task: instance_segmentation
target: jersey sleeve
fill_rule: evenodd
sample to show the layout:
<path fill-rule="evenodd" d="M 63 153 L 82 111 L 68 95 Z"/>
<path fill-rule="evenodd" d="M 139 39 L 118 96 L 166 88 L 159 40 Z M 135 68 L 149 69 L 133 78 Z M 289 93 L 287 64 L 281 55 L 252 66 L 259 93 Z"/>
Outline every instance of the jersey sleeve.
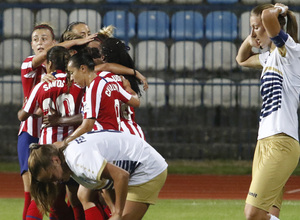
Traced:
<path fill-rule="evenodd" d="M 44 83 L 40 83 L 38 84 L 34 87 L 27 100 L 23 108 L 25 112 L 32 114 L 33 114 L 36 108 L 37 104 L 38 96 L 40 93 L 40 89 L 43 84 Z"/>
<path fill-rule="evenodd" d="M 66 162 L 67 162 L 70 168 L 76 176 L 87 181 L 88 182 L 94 182 L 98 189 L 105 187 L 108 183 L 108 180 L 101 178 L 102 173 L 107 163 L 107 160 L 101 155 L 99 151 L 95 150 L 85 150 L 83 154 L 81 150 L 80 151 L 72 149 L 70 150 L 67 148 L 64 153 L 66 158 Z M 88 147 L 90 146 L 77 146 L 83 148 Z"/>
<path fill-rule="evenodd" d="M 102 91 L 104 89 L 98 88 L 98 83 L 92 83 L 86 92 L 85 96 L 85 100 L 83 104 L 84 115 L 84 119 L 89 118 L 97 118 L 100 107 Z"/>
<path fill-rule="evenodd" d="M 131 98 L 133 96 L 124 89 L 120 86 L 121 85 L 117 83 L 119 87 L 119 90 L 120 96 L 119 98 L 122 102 L 127 103 Z"/>
<path fill-rule="evenodd" d="M 295 60 L 296 58 L 297 62 L 299 62 L 300 52 L 300 44 L 295 42 L 291 36 L 289 36 L 285 44 L 286 53 L 286 57 L 290 59 Z"/>

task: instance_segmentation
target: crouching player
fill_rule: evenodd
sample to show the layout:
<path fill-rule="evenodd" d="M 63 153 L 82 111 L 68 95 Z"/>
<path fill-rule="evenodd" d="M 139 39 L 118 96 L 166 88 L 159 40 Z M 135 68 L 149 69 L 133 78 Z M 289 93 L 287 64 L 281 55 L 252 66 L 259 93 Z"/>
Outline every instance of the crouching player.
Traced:
<path fill-rule="evenodd" d="M 115 197 L 107 200 L 112 212 L 111 220 L 137 220 L 142 219 L 150 204 L 154 204 L 160 191 L 164 184 L 167 176 L 167 164 L 162 156 L 144 140 L 134 135 L 124 133 L 117 131 L 107 131 L 103 130 L 87 133 L 70 142 L 68 145 L 58 149 L 55 145 L 41 145 L 35 144 L 31 145 L 31 153 L 28 162 L 32 180 L 31 189 L 32 195 L 39 206 L 44 210 L 48 211 L 52 201 L 51 195 L 55 196 L 52 190 L 56 182 L 67 181 L 72 177 L 87 190 L 79 190 L 79 196 L 88 197 L 85 195 L 80 195 L 80 193 L 89 193 L 89 190 L 97 190 L 109 188 L 113 185 Z M 97 214 L 98 210 L 96 205 L 92 200 L 83 204 L 85 212 L 86 220 L 100 219 L 101 213 Z"/>

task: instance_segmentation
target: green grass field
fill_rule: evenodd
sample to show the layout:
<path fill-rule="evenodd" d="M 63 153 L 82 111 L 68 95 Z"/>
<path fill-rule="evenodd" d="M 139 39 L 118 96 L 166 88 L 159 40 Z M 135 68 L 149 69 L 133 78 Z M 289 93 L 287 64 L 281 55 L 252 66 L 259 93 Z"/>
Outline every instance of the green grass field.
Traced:
<path fill-rule="evenodd" d="M 158 219 L 169 220 L 213 220 L 217 219 L 228 220 L 241 220 L 245 219 L 243 214 L 244 204 L 244 200 L 206 200 L 202 199 L 196 200 L 189 200 L 184 199 L 180 200 L 158 200 L 157 204 L 150 207 L 149 211 L 145 214 L 144 220 L 154 220 Z M 178 174 L 206 174 L 229 175 L 246 175 L 251 174 L 251 161 L 199 161 L 177 160 L 175 161 L 167 161 L 169 165 L 169 173 Z M 21 219 L 23 204 L 23 198 L 18 199 L 0 199 L 0 219 L 19 220 Z M 300 201 L 284 201 L 280 219 L 289 220 L 299 220 L 299 213 Z M 0 172 L 18 172 L 18 165 L 15 161 L 14 163 L 0 163 Z M 300 175 L 300 167 L 298 166 L 293 175 Z M 45 217 L 44 219 L 49 219 Z"/>
<path fill-rule="evenodd" d="M 243 213 L 244 204 L 244 200 L 202 200 L 158 200 L 158 203 L 150 208 L 143 219 L 146 220 L 155 220 L 159 219 L 166 220 L 214 220 L 218 219 L 227 220 L 240 220 L 245 219 Z M 23 199 L 0 199 L 0 219 L 11 220 L 20 220 L 22 213 Z M 284 201 L 282 210 L 281 215 L 281 219 L 288 220 L 299 220 L 299 213 L 300 201 Z M 45 220 L 49 218 L 44 217 Z"/>

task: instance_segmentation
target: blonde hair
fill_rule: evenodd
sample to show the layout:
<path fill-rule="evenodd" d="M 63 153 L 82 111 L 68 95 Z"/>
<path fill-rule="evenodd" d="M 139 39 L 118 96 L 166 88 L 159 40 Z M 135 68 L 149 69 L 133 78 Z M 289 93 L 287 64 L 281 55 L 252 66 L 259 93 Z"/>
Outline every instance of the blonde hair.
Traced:
<path fill-rule="evenodd" d="M 68 32 L 64 32 L 62 35 L 61 42 L 73 40 L 78 39 L 80 39 L 84 38 L 82 36 L 71 31 L 66 31 Z"/>
<path fill-rule="evenodd" d="M 100 29 L 98 33 L 101 35 L 107 36 L 107 38 L 111 38 L 114 37 L 114 31 L 116 28 L 112 25 L 108 25 L 110 26 L 104 27 L 101 29 Z"/>

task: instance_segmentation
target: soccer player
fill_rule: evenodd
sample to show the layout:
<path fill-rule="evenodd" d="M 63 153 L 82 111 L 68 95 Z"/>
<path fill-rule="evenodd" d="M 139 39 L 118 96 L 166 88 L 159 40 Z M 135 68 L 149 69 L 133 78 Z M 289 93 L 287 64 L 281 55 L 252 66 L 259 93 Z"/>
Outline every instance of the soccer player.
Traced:
<path fill-rule="evenodd" d="M 70 55 L 68 49 L 60 46 L 53 46 L 47 53 L 47 58 L 46 67 L 47 73 L 54 76 L 55 80 L 48 82 L 41 82 L 34 87 L 25 105 L 18 113 L 19 120 L 24 121 L 30 116 L 35 114 L 37 107 L 41 109 L 43 115 L 46 115 L 52 108 L 57 110 L 62 115 L 68 117 L 80 113 L 81 105 L 81 99 L 84 93 L 84 89 L 70 82 L 70 80 L 65 72 L 67 63 L 68 63 Z M 39 143 L 44 144 L 50 144 L 62 140 L 75 130 L 73 126 L 58 126 L 46 127 L 42 126 L 41 131 L 41 135 Z M 65 202 L 65 195 L 64 184 L 60 187 L 62 193 L 53 206 L 53 211 L 49 214 L 54 215 L 64 219 L 72 219 L 73 214 L 67 206 Z M 77 197 L 76 197 L 78 186 L 69 184 L 67 188 L 70 201 L 74 211 L 75 219 L 81 219 L 76 217 L 81 216 L 80 209 L 81 205 Z"/>
<path fill-rule="evenodd" d="M 49 210 L 49 204 L 51 204 L 51 200 L 45 199 L 48 190 L 52 189 L 55 183 L 68 180 L 72 176 L 82 186 L 92 190 L 99 190 L 105 188 L 109 188 L 112 184 L 116 192 L 111 205 L 112 215 L 110 219 L 137 220 L 142 219 L 150 204 L 155 204 L 158 195 L 165 182 L 167 175 L 167 164 L 162 156 L 144 140 L 136 136 L 116 131 L 96 131 L 87 133 L 68 143 L 68 146 L 58 149 L 52 145 L 32 145 L 29 161 L 29 169 L 32 176 L 32 182 L 31 189 L 33 197 L 44 210 Z M 84 205 L 86 220 L 94 220 L 99 219 L 97 209 L 94 203 L 91 201 Z"/>
<path fill-rule="evenodd" d="M 297 23 L 294 14 L 290 11 L 286 5 L 278 3 L 274 5 L 270 4 L 265 4 L 257 6 L 251 11 L 250 20 L 250 24 L 252 28 L 251 34 L 245 39 L 240 48 L 236 60 L 242 66 L 257 68 L 262 68 L 261 81 L 261 93 L 263 102 L 261 110 L 257 144 L 253 161 L 252 180 L 246 201 L 245 210 L 246 219 L 251 220 L 278 220 L 281 206 L 284 187 L 288 179 L 298 164 L 300 153 L 298 131 L 298 124 L 297 109 L 299 105 L 300 83 L 300 71 L 299 66 L 300 58 L 300 44 L 298 44 L 297 27 Z M 252 53 L 252 47 L 261 48 L 270 48 L 267 52 L 260 54 Z M 284 29 L 286 23 L 286 31 Z"/>
<path fill-rule="evenodd" d="M 72 56 L 68 64 L 68 71 L 70 72 L 71 76 L 75 83 L 82 87 L 87 87 L 83 102 L 83 121 L 79 127 L 60 144 L 64 145 L 83 134 L 92 130 L 120 130 L 120 101 L 121 101 L 135 107 L 138 107 L 140 103 L 136 94 L 130 94 L 123 89 L 115 80 L 109 79 L 105 79 L 97 75 L 94 70 L 95 64 L 91 55 L 87 52 L 81 52 Z"/>
<path fill-rule="evenodd" d="M 46 74 L 46 69 L 44 64 L 46 57 L 47 49 L 55 45 L 55 38 L 52 27 L 47 24 L 41 24 L 34 27 L 31 37 L 31 45 L 35 55 L 27 57 L 22 64 L 21 69 L 21 75 L 24 99 L 24 102 L 26 102 L 30 94 L 31 89 L 40 82 L 42 76 Z M 20 167 L 21 174 L 24 186 L 24 193 L 25 197 L 23 213 L 23 220 L 25 220 L 28 208 L 31 203 L 30 188 L 30 177 L 28 171 L 29 144 L 33 143 L 37 143 L 40 135 L 41 119 L 30 117 L 25 121 L 21 122 L 18 137 L 18 155 Z M 30 212 L 38 213 L 38 210 L 33 205 Z"/>
<path fill-rule="evenodd" d="M 129 48 L 120 40 L 116 38 L 107 38 L 102 42 L 100 46 L 101 58 L 104 63 L 116 63 L 131 69 L 135 72 L 134 62 L 130 56 L 127 52 Z M 141 138 L 145 139 L 144 133 L 142 129 L 135 121 L 135 111 L 133 107 L 129 106 L 125 103 L 121 103 L 121 130 L 128 133 L 140 136 Z M 119 82 L 120 85 L 123 86 L 122 77 L 125 77 L 130 83 L 130 92 L 135 91 L 133 92 L 141 96 L 141 93 L 139 87 L 139 79 L 134 75 L 127 75 L 121 76 L 111 73 L 104 71 L 96 73 L 101 76 L 107 78 L 107 77 L 112 78 Z"/>

